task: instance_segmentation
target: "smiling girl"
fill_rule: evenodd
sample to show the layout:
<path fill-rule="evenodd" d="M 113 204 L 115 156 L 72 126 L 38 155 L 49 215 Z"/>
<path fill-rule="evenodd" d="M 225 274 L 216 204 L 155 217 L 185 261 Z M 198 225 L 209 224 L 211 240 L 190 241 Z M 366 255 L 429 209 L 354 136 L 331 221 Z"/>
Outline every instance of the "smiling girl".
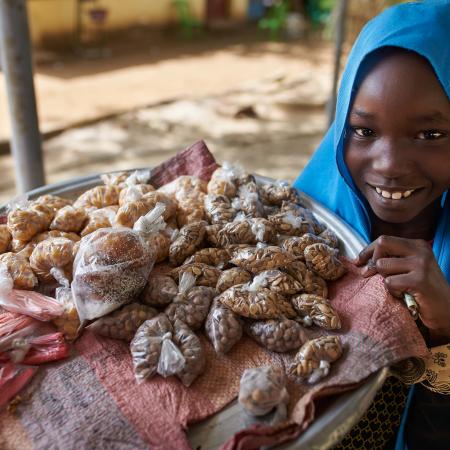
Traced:
<path fill-rule="evenodd" d="M 362 235 L 369 244 L 358 257 L 356 263 L 365 267 L 363 275 L 368 276 L 378 273 L 383 276 L 386 287 L 395 296 L 400 298 L 406 293 L 412 295 L 418 304 L 425 337 L 430 347 L 450 343 L 450 199 L 447 193 L 450 186 L 450 1 L 431 1 L 403 4 L 389 9 L 366 25 L 354 46 L 342 78 L 336 111 L 336 119 L 310 162 L 295 183 L 297 187 L 336 212 Z M 410 391 L 397 440 L 397 449 L 437 449 L 450 447 L 450 395 L 434 393 L 418 385 Z M 374 448 L 389 448 L 388 435 L 377 431 L 385 437 Z M 401 395 L 403 391 L 400 385 L 394 393 Z M 374 415 L 384 412 L 378 406 Z M 450 356 L 442 360 L 450 365 Z M 444 347 L 450 353 L 450 345 Z"/>

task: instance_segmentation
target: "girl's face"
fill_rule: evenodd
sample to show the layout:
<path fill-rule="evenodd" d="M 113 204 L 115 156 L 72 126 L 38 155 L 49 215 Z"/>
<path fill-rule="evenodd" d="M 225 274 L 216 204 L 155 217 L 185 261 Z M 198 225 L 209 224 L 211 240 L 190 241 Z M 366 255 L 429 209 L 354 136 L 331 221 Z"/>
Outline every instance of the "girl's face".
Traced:
<path fill-rule="evenodd" d="M 404 51 L 398 51 L 386 56 L 372 68 L 361 84 L 350 112 L 346 137 L 345 161 L 355 183 L 368 202 L 377 219 L 386 223 L 408 225 L 408 229 L 427 220 L 433 221 L 436 214 L 430 214 L 438 205 L 438 200 L 444 191 L 450 187 L 450 102 L 428 62 L 418 55 Z"/>

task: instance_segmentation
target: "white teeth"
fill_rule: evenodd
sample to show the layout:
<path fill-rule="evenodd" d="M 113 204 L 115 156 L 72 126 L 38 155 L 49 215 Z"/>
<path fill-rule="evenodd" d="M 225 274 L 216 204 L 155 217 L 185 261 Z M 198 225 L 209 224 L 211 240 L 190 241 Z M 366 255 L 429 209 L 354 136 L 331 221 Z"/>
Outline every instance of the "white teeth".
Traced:
<path fill-rule="evenodd" d="M 377 193 L 381 195 L 383 197 L 389 199 L 400 200 L 400 199 L 409 197 L 414 191 L 414 188 L 413 190 L 409 190 L 402 192 L 399 191 L 391 193 L 392 192 L 385 191 L 379 188 L 380 187 L 375 187 Z"/>

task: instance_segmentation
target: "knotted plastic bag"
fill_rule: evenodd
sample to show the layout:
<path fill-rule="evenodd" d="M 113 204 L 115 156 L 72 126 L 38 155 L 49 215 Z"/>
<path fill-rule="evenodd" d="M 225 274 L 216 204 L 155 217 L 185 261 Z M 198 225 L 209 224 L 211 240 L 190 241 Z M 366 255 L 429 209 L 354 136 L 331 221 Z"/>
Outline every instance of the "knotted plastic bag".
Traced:
<path fill-rule="evenodd" d="M 279 367 L 264 366 L 245 370 L 240 381 L 239 402 L 244 409 L 253 416 L 261 416 L 267 414 L 276 408 L 276 412 L 271 422 L 273 425 L 287 419 L 287 406 L 289 399 L 289 395 L 286 386 L 286 380 L 283 370 Z"/>
<path fill-rule="evenodd" d="M 82 239 L 79 250 L 75 259 L 73 281 L 71 287 L 81 322 L 94 319 L 103 316 L 136 299 L 144 287 L 154 263 L 154 256 L 149 247 L 140 235 L 132 230 L 124 228 L 104 228 L 98 230 Z"/>

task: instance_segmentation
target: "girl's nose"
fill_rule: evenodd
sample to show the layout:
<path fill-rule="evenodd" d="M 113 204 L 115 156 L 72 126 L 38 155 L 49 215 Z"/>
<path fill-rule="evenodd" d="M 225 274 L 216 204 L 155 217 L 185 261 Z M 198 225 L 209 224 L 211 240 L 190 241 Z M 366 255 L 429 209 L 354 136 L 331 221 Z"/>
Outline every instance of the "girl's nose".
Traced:
<path fill-rule="evenodd" d="M 387 138 L 377 139 L 376 144 L 372 147 L 373 161 L 372 165 L 374 170 L 381 176 L 385 178 L 394 179 L 400 178 L 410 172 L 410 162 L 407 156 L 408 152 L 403 149 L 401 143 L 397 140 Z"/>

